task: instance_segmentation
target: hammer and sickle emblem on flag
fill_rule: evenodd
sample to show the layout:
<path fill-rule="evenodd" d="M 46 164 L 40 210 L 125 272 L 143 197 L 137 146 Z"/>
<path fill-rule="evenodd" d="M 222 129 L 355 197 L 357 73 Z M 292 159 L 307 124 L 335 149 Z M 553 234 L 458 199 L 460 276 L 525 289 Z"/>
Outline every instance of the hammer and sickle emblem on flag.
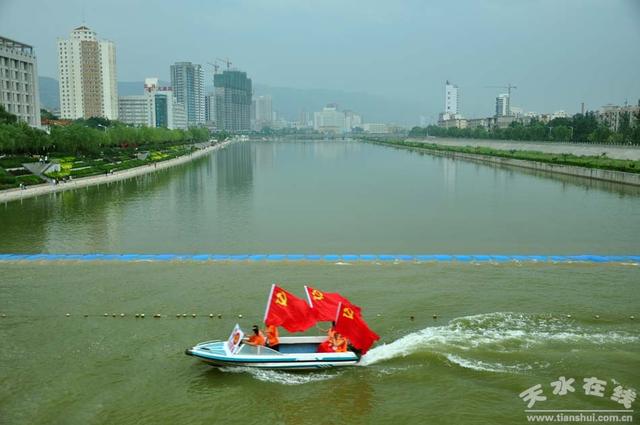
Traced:
<path fill-rule="evenodd" d="M 312 292 L 312 298 L 317 301 L 325 299 L 324 298 L 323 293 L 316 289 L 315 288 Z"/>
<path fill-rule="evenodd" d="M 354 317 L 354 313 L 352 309 L 348 307 L 345 307 L 343 310 L 343 317 L 345 317 L 349 319 L 353 319 Z"/>
<path fill-rule="evenodd" d="M 285 307 L 287 306 L 287 297 L 285 293 L 283 292 L 277 292 L 276 295 L 276 303 Z"/>

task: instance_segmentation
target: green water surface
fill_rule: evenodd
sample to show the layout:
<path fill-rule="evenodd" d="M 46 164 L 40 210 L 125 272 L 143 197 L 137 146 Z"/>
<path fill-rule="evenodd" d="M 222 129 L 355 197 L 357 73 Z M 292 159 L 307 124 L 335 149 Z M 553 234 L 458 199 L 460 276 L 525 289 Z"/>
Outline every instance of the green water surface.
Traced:
<path fill-rule="evenodd" d="M 0 424 L 171 424 L 182 423 L 295 424 L 460 423 L 499 424 L 526 423 L 525 404 L 518 394 L 539 383 L 548 399 L 534 406 L 543 409 L 625 409 L 610 398 L 614 387 L 640 388 L 640 274 L 637 265 L 554 264 L 366 263 L 341 264 L 302 262 L 16 262 L 0 262 L 0 323 Z M 0 252 L 281 253 L 370 253 L 639 254 L 640 197 L 634 188 L 493 167 L 349 141 L 239 143 L 188 165 L 130 181 L 0 205 Z M 246 329 L 261 320 L 269 287 L 276 282 L 301 297 L 303 284 L 340 292 L 362 307 L 366 320 L 382 338 L 357 367 L 306 373 L 214 369 L 184 354 L 184 349 L 201 341 L 226 338 L 236 322 Z M 606 381 L 604 398 L 584 394 L 582 379 L 594 376 Z M 575 378 L 575 392 L 562 396 L 553 395 L 550 383 L 560 376 Z"/>

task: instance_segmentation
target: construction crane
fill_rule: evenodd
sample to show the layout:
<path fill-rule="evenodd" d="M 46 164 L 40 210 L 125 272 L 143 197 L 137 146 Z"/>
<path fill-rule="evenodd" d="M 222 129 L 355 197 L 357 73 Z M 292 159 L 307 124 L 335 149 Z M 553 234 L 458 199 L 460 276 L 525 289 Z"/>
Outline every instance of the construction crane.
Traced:
<path fill-rule="evenodd" d="M 214 74 L 217 74 L 220 67 L 220 65 L 219 65 L 211 62 L 207 62 L 207 64 L 212 66 L 214 69 Z"/>
<path fill-rule="evenodd" d="M 485 88 L 496 88 L 507 89 L 507 92 L 509 100 L 507 104 L 508 110 L 506 111 L 508 116 L 512 112 L 510 111 L 511 99 L 511 90 L 513 89 L 517 89 L 517 87 L 516 86 L 511 84 L 512 83 L 509 83 L 505 86 L 485 86 Z"/>
<path fill-rule="evenodd" d="M 517 89 L 517 87 L 509 83 L 505 86 L 485 86 L 485 88 L 496 88 L 507 89 L 509 98 L 511 97 L 511 90 L 513 89 Z"/>
<path fill-rule="evenodd" d="M 226 63 L 227 69 L 228 71 L 233 63 L 228 59 L 230 58 L 216 58 L 216 61 L 223 62 L 221 63 Z"/>

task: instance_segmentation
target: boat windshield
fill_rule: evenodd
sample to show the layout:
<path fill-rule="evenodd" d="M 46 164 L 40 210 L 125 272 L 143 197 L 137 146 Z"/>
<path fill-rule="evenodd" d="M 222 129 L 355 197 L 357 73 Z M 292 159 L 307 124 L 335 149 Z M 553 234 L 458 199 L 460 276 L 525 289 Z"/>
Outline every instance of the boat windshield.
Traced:
<path fill-rule="evenodd" d="M 268 347 L 264 346 L 253 345 L 247 344 L 243 344 L 238 353 L 238 354 L 243 355 L 282 355 L 281 353 Z"/>

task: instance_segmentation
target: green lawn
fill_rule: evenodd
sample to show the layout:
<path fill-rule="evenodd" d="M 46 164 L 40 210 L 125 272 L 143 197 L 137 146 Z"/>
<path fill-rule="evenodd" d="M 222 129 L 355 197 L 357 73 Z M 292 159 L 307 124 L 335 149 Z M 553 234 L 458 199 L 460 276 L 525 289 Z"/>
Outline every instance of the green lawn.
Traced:
<path fill-rule="evenodd" d="M 58 179 L 63 179 L 70 176 L 76 178 L 97 175 L 101 175 L 111 171 L 120 171 L 157 162 L 165 161 L 174 158 L 185 155 L 192 151 L 192 147 L 189 145 L 168 146 L 160 150 L 151 150 L 145 160 L 137 159 L 136 152 L 113 149 L 105 153 L 103 157 L 96 158 L 58 157 L 53 157 L 52 160 L 57 161 L 61 164 L 61 171 L 56 173 L 50 173 L 46 176 Z"/>
<path fill-rule="evenodd" d="M 0 190 L 9 189 L 19 187 L 21 183 L 26 186 L 30 185 L 39 184 L 45 182 L 41 178 L 32 174 L 25 169 L 22 169 L 14 173 L 13 174 L 7 171 L 2 167 L 0 167 Z"/>
<path fill-rule="evenodd" d="M 190 145 L 166 146 L 158 150 L 149 150 L 149 154 L 145 160 L 138 159 L 135 151 L 120 149 L 111 149 L 100 157 L 84 157 L 50 154 L 50 161 L 59 163 L 61 167 L 61 172 L 48 173 L 47 177 L 63 180 L 70 177 L 77 178 L 104 174 L 111 171 L 119 171 L 163 161 L 189 154 L 194 148 Z M 37 159 L 27 156 L 19 156 L 7 156 L 0 159 L 0 190 L 19 187 L 20 183 L 27 185 L 39 184 L 45 182 L 41 178 L 32 174 L 21 166 L 24 162 L 37 162 Z M 6 168 L 21 168 L 11 172 L 7 172 Z"/>

